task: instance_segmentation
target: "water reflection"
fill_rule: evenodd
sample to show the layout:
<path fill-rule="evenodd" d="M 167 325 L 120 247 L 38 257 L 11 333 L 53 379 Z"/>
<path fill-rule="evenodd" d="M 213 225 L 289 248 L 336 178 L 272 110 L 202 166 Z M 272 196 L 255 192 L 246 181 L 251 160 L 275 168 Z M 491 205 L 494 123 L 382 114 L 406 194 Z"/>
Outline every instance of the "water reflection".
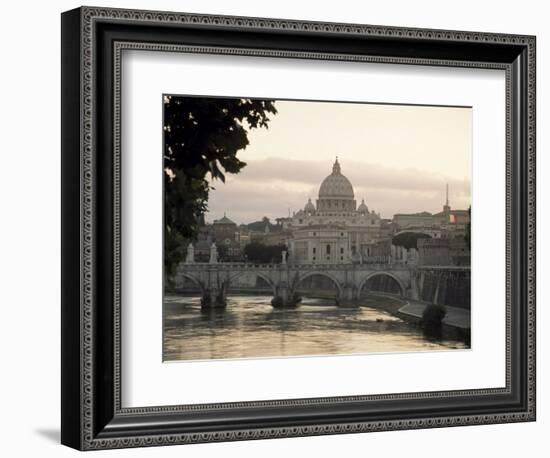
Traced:
<path fill-rule="evenodd" d="M 463 344 L 453 341 L 429 342 L 418 328 L 381 310 L 369 307 L 339 308 L 327 299 L 304 298 L 301 306 L 294 309 L 274 309 L 271 305 L 271 296 L 229 296 L 227 309 L 201 311 L 199 297 L 169 296 L 165 298 L 164 361 L 211 359 L 347 354 L 377 352 L 394 352 L 464 348 Z"/>

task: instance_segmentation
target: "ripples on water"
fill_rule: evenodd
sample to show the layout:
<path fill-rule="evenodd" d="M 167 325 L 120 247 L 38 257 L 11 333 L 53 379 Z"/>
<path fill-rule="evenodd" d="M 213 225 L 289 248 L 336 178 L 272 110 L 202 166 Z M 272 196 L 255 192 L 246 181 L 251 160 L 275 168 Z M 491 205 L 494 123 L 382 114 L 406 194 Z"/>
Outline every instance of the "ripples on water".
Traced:
<path fill-rule="evenodd" d="M 229 296 L 226 310 L 201 312 L 200 298 L 177 296 L 169 296 L 165 299 L 164 357 L 165 361 L 212 359 L 350 354 L 380 352 L 402 352 L 428 350 L 447 350 L 453 348 L 463 348 L 462 343 L 451 341 L 430 342 L 424 338 L 419 328 L 383 311 L 369 307 L 341 308 L 331 304 L 329 300 L 304 298 L 300 307 L 293 309 L 273 309 L 270 296 Z"/>

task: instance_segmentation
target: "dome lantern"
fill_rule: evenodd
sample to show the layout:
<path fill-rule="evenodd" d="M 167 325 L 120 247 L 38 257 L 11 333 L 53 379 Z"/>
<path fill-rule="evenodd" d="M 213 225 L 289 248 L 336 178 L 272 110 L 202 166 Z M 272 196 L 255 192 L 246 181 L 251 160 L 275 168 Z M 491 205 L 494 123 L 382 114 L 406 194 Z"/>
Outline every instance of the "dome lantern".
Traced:
<path fill-rule="evenodd" d="M 338 157 L 337 156 L 335 162 L 333 165 L 333 171 L 332 173 L 333 175 L 337 175 L 341 174 L 341 170 L 340 165 L 338 161 Z"/>

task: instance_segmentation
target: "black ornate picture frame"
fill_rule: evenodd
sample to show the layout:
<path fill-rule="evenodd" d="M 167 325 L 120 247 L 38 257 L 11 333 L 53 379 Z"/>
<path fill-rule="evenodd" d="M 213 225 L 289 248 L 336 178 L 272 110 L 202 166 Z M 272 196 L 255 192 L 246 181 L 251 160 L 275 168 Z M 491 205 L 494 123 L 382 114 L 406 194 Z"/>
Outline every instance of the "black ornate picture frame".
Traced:
<path fill-rule="evenodd" d="M 62 444 L 82 450 L 377 431 L 528 421 L 535 421 L 535 37 L 530 36 L 237 17 L 82 7 L 62 14 Z M 505 388 L 319 398 L 127 408 L 121 406 L 120 221 L 120 55 L 124 49 L 256 56 L 455 67 L 500 69 L 506 72 L 506 382 Z"/>

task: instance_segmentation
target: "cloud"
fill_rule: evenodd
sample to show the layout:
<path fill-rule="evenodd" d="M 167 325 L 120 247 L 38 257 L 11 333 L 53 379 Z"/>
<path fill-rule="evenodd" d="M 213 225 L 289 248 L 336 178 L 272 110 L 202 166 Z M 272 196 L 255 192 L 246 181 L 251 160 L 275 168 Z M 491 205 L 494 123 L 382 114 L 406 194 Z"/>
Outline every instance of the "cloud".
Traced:
<path fill-rule="evenodd" d="M 218 219 L 225 212 L 237 223 L 254 221 L 266 216 L 273 218 L 288 215 L 288 210 L 295 211 L 303 207 L 309 197 L 315 202 L 321 181 L 332 172 L 332 164 L 326 161 L 292 160 L 273 157 L 262 160 L 252 161 L 237 175 L 228 175 L 226 184 L 216 182 L 209 201 L 209 213 L 206 220 Z M 356 200 L 365 199 L 369 208 L 381 213 L 383 217 L 391 218 L 395 213 L 426 211 L 436 212 L 441 210 L 445 197 L 445 185 L 449 183 L 451 196 L 451 207 L 456 208 L 468 208 L 470 201 L 470 181 L 468 176 L 461 180 L 434 173 L 411 168 L 399 169 L 356 161 L 346 161 L 341 163 L 343 174 L 349 178 L 354 188 Z"/>

